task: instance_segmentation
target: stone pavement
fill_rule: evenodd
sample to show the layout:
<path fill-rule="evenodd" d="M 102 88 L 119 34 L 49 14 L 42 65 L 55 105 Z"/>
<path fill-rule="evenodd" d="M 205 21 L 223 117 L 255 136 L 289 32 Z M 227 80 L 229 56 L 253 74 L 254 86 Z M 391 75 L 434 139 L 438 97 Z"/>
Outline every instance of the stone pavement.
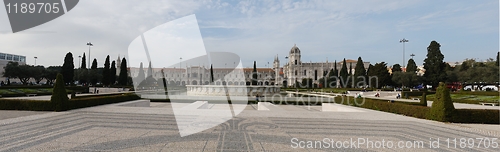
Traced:
<path fill-rule="evenodd" d="M 276 105 L 276 108 L 281 110 L 257 111 L 257 105 L 247 105 L 245 110 L 234 118 L 220 125 L 192 135 L 180 137 L 170 103 L 151 103 L 149 107 L 129 107 L 138 100 L 125 103 L 113 104 L 62 112 L 54 112 L 10 119 L 0 120 L 0 151 L 167 151 L 332 151 L 498 151 L 500 148 L 477 148 L 477 139 L 474 148 L 462 147 L 457 143 L 457 148 L 447 146 L 446 139 L 474 138 L 500 138 L 500 130 L 493 127 L 478 127 L 444 123 L 419 119 L 388 113 L 352 107 L 345 107 L 355 109 L 359 112 L 321 112 L 321 106 Z M 366 144 L 358 147 L 339 148 L 332 148 L 321 142 L 314 142 L 315 147 L 307 148 L 301 148 L 300 141 L 324 141 L 325 139 L 346 142 L 352 139 L 356 141 L 361 139 L 378 143 L 382 141 L 396 145 L 399 141 L 412 143 L 422 141 L 424 147 L 416 148 L 382 148 L 370 147 Z M 429 148 L 429 141 L 434 141 L 439 137 L 439 149 Z M 224 105 L 216 104 L 210 106 L 212 110 L 217 110 Z M 185 116 L 191 120 L 195 117 Z"/>

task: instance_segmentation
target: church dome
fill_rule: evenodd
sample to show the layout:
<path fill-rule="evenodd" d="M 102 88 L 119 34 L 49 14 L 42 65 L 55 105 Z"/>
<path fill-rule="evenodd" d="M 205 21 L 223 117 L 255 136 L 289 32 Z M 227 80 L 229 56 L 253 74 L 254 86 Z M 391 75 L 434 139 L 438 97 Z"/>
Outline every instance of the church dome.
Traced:
<path fill-rule="evenodd" d="M 300 53 L 300 50 L 296 45 L 295 43 L 294 46 L 291 48 L 290 53 L 290 54 L 295 53 Z"/>

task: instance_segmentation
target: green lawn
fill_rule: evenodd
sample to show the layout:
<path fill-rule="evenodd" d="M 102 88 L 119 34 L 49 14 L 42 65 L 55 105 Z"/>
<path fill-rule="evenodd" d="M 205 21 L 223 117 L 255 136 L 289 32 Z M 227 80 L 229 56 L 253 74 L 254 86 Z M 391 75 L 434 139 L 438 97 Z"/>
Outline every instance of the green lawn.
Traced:
<path fill-rule="evenodd" d="M 458 94 L 452 94 L 450 95 L 453 101 L 457 103 L 465 103 L 474 104 L 478 104 L 482 102 L 486 102 L 491 103 L 499 102 L 500 98 L 499 96 L 476 95 Z M 435 97 L 434 93 L 433 95 L 429 95 L 428 94 L 427 99 L 433 101 Z"/>

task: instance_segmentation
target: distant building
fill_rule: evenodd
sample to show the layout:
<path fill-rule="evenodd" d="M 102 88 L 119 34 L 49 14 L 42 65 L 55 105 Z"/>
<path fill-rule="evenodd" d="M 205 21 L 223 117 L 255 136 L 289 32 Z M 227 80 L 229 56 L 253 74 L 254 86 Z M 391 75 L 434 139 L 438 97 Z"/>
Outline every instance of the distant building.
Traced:
<path fill-rule="evenodd" d="M 0 81 L 5 81 L 3 82 L 7 83 L 8 78 L 3 77 L 4 69 L 5 66 L 10 62 L 18 62 L 20 66 L 21 65 L 25 65 L 26 63 L 26 56 L 17 55 L 5 53 L 1 53 L 0 51 Z M 12 79 L 11 80 L 12 82 Z"/>
<path fill-rule="evenodd" d="M 295 85 L 295 81 L 301 82 L 303 78 L 309 78 L 313 79 L 313 83 L 319 83 L 319 79 L 326 75 L 336 66 L 340 72 L 342 65 L 342 61 L 332 62 L 327 61 L 325 62 L 302 62 L 300 49 L 295 44 L 290 51 L 288 57 L 288 62 L 281 68 L 278 56 L 275 57 L 273 64 L 273 68 L 257 68 L 257 85 L 277 85 L 282 86 L 284 82 L 289 86 Z M 187 66 L 180 68 L 152 68 L 152 75 L 154 79 L 159 80 L 163 78 L 163 73 L 168 85 L 205 85 L 209 84 L 210 78 L 210 65 Z M 214 85 L 250 85 L 251 83 L 253 68 L 243 68 L 243 73 L 235 73 L 234 69 L 226 68 L 214 68 Z M 130 67 L 129 70 L 131 78 L 136 78 L 139 74 L 139 68 L 135 67 Z M 357 60 L 346 60 L 348 69 L 352 65 L 351 71 L 355 74 L 355 71 Z M 120 64 L 120 58 L 119 56 L 116 63 L 117 65 L 117 74 L 119 74 Z M 368 62 L 363 62 L 365 70 L 369 67 L 370 63 Z M 148 67 L 143 67 L 144 75 L 147 76 Z"/>
<path fill-rule="evenodd" d="M 283 82 L 286 82 L 289 87 L 295 84 L 295 82 L 301 82 L 305 78 L 311 78 L 313 81 L 313 83 L 319 83 L 319 79 L 323 77 L 324 75 L 328 75 L 328 72 L 336 67 L 339 72 L 342 67 L 343 61 L 337 61 L 336 65 L 335 62 L 329 62 L 327 59 L 326 62 L 303 62 L 301 59 L 301 51 L 295 44 L 289 52 L 288 59 L 288 63 L 285 64 L 283 68 L 283 77 L 277 77 L 278 81 L 278 85 L 282 85 Z M 350 60 L 346 59 L 346 65 L 349 72 L 349 68 L 352 64 L 351 72 L 355 73 L 355 71 L 357 60 Z M 274 69 L 279 69 L 279 60 L 276 55 L 274 63 Z M 363 62 L 365 70 L 367 70 L 371 62 Z"/>

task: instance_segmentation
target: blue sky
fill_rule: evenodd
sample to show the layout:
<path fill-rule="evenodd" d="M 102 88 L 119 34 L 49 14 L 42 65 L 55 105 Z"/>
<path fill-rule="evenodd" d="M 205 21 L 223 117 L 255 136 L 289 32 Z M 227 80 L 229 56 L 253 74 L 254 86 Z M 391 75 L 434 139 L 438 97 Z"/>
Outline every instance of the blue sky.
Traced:
<path fill-rule="evenodd" d="M 108 53 L 113 59 L 127 54 L 128 44 L 142 32 L 167 22 L 192 14 L 196 15 L 205 47 L 207 51 L 224 52 L 232 52 L 240 55 L 245 67 L 250 67 L 255 59 L 261 68 L 268 62 L 272 63 L 274 56 L 278 54 L 283 64 L 290 48 L 295 44 L 301 49 L 303 62 L 321 62 L 327 59 L 331 62 L 345 58 L 354 59 L 360 56 L 365 60 L 373 63 L 385 61 L 390 65 L 402 62 L 403 47 L 399 40 L 405 38 L 409 40 L 405 47 L 406 61 L 413 52 L 417 64 L 422 64 L 426 54 L 426 49 L 432 40 L 439 42 L 446 61 L 461 61 L 466 58 L 488 59 L 494 57 L 499 49 L 499 0 L 460 1 L 452 0 L 410 0 L 406 1 L 386 0 L 367 0 L 279 1 L 219 1 L 213 0 L 197 1 L 113 0 L 102 1 L 98 0 L 82 1 L 72 10 L 63 16 L 43 25 L 15 34 L 9 33 L 10 29 L 4 8 L 0 8 L 0 52 L 13 53 L 27 56 L 28 64 L 34 64 L 33 56 L 38 56 L 37 64 L 46 65 L 61 65 L 65 53 L 69 51 L 75 53 L 75 62 L 79 54 L 89 51 L 85 44 L 88 40 L 94 43 L 92 55 L 98 59 L 100 67 Z"/>

